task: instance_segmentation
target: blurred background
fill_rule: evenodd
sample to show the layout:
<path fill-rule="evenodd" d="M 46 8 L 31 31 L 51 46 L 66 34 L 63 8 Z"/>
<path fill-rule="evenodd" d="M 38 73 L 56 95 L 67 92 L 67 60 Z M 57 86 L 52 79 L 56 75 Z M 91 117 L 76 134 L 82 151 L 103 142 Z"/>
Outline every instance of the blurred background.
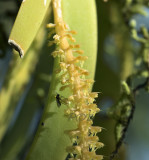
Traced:
<path fill-rule="evenodd" d="M 98 50 L 95 80 L 93 91 L 100 91 L 99 98 L 95 100 L 102 111 L 98 114 L 97 114 L 94 120 L 94 125 L 98 125 L 105 128 L 99 135 L 101 140 L 105 145 L 105 147 L 99 150 L 99 154 L 105 155 L 105 159 L 109 159 L 110 154 L 115 150 L 117 133 L 115 125 L 120 123 L 114 114 L 109 116 L 109 111 L 115 113 L 117 110 L 122 110 L 117 108 L 121 106 L 116 104 L 120 101 L 123 94 L 121 85 L 121 81 L 125 80 L 128 82 L 130 90 L 137 89 L 134 100 L 135 108 L 134 113 L 131 119 L 130 124 L 125 134 L 122 144 L 114 158 L 118 160 L 149 160 L 149 90 L 149 85 L 147 84 L 143 85 L 149 75 L 148 70 L 148 62 L 144 57 L 144 52 L 148 57 L 149 40 L 147 35 L 149 28 L 149 4 L 148 0 L 111 0 L 107 1 L 101 0 L 96 0 L 98 19 Z M 48 31 L 43 27 L 41 28 L 28 53 L 32 51 L 32 54 L 27 54 L 23 59 L 23 63 L 20 63 L 20 58 L 17 53 L 12 53 L 12 49 L 8 44 L 9 35 L 21 4 L 21 0 L 0 0 L 0 94 L 0 105 L 7 106 L 7 111 L 0 110 L 0 160 L 23 160 L 31 143 L 37 128 L 44 107 L 47 94 L 49 90 L 53 65 L 53 59 L 50 54 L 54 48 L 49 49 L 47 46 L 47 38 Z M 129 118 L 130 112 L 124 116 L 124 120 Z M 48 23 L 49 16 L 43 23 Z M 143 26 L 146 30 L 145 35 L 142 29 Z M 133 32 L 137 34 L 137 36 L 133 36 Z M 10 119 L 11 119 L 10 123 L 5 123 Z M 120 112 L 118 116 L 123 116 Z M 141 41 L 142 39 L 147 41 Z M 130 106 L 131 111 L 132 106 Z M 6 113 L 2 115 L 1 113 Z"/>

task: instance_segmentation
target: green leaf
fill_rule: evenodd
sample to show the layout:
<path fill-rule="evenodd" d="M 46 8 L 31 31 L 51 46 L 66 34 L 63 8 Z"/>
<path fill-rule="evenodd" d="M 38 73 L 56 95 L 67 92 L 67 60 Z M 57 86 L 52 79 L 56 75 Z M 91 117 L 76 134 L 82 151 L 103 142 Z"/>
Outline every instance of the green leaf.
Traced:
<path fill-rule="evenodd" d="M 39 29 L 46 14 L 47 9 L 48 10 L 51 0 L 35 0 L 37 1 L 31 0 L 23 0 L 18 14 L 12 30 L 8 41 L 10 45 L 12 45 L 13 48 L 18 51 L 21 58 L 23 58 L 24 54 L 26 53 L 35 37 Z"/>
<path fill-rule="evenodd" d="M 59 67 L 59 60 L 55 58 L 55 63 L 53 73 L 51 86 L 46 107 L 45 108 L 44 113 L 37 132 L 35 138 L 28 156 L 26 160 L 40 160 L 42 159 L 47 160 L 51 159 L 52 160 L 60 160 L 65 159 L 67 155 L 66 148 L 67 146 L 71 145 L 70 140 L 67 134 L 66 135 L 64 131 L 76 128 L 75 118 L 72 121 L 68 118 L 64 116 L 64 112 L 67 107 L 63 103 L 60 107 L 57 106 L 55 97 L 58 92 L 62 96 L 67 97 L 70 95 L 69 90 L 65 90 L 60 92 L 59 89 L 62 85 L 60 83 L 60 74 L 56 74 L 56 71 Z M 81 45 L 81 49 L 85 50 L 84 56 L 88 56 L 88 60 L 85 61 L 84 68 L 89 70 L 90 73 L 89 78 L 94 78 L 95 68 L 96 63 L 97 45 L 97 26 L 96 7 L 94 1 L 86 0 L 87 1 L 81 0 L 62 0 L 62 12 L 64 20 L 69 26 L 71 30 L 75 30 L 78 34 L 75 36 L 77 43 Z M 40 125 L 43 123 L 45 125 Z"/>

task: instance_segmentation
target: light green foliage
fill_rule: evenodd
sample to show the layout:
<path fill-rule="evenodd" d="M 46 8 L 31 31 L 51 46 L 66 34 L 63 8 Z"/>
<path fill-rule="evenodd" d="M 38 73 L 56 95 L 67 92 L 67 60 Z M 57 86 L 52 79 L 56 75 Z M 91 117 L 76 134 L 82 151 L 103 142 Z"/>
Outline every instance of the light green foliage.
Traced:
<path fill-rule="evenodd" d="M 35 0 L 37 1 L 31 0 L 24 0 L 22 3 L 18 14 L 14 25 L 9 38 L 9 42 L 19 53 L 21 58 L 22 56 L 22 59 L 25 53 L 26 53 L 35 37 L 41 25 L 47 11 L 49 7 L 51 0 L 46 0 L 46 4 L 45 5 L 44 0 Z"/>

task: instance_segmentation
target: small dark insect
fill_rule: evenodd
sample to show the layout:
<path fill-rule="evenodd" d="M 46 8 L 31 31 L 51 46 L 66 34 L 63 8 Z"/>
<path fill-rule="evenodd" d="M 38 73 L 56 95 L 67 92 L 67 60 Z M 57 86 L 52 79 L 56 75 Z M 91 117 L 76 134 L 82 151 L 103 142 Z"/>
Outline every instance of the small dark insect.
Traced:
<path fill-rule="evenodd" d="M 44 126 L 44 122 L 42 122 L 41 125 Z"/>
<path fill-rule="evenodd" d="M 61 104 L 68 105 L 67 98 L 62 97 L 64 96 L 59 96 L 61 95 L 57 93 L 57 95 L 55 96 L 58 108 L 59 106 L 60 108 Z"/>
<path fill-rule="evenodd" d="M 62 102 L 61 103 L 61 98 L 59 94 L 57 94 L 56 97 L 57 106 L 60 107 Z"/>

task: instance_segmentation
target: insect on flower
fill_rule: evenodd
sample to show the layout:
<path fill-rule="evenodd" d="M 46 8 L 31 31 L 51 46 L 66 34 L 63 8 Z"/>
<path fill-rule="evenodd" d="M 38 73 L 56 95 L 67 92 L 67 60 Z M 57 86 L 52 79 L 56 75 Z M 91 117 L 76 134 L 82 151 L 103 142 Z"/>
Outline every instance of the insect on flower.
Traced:
<path fill-rule="evenodd" d="M 60 104 L 68 105 L 68 103 L 67 100 L 68 102 L 67 98 L 63 98 L 62 100 L 62 96 L 59 96 L 61 95 L 57 93 L 56 97 L 55 95 L 57 106 L 60 107 L 62 105 Z"/>
<path fill-rule="evenodd" d="M 56 98 L 57 106 L 60 107 L 61 105 L 61 98 L 59 94 L 57 94 L 55 98 Z"/>
<path fill-rule="evenodd" d="M 41 125 L 44 126 L 44 122 L 42 122 Z"/>

